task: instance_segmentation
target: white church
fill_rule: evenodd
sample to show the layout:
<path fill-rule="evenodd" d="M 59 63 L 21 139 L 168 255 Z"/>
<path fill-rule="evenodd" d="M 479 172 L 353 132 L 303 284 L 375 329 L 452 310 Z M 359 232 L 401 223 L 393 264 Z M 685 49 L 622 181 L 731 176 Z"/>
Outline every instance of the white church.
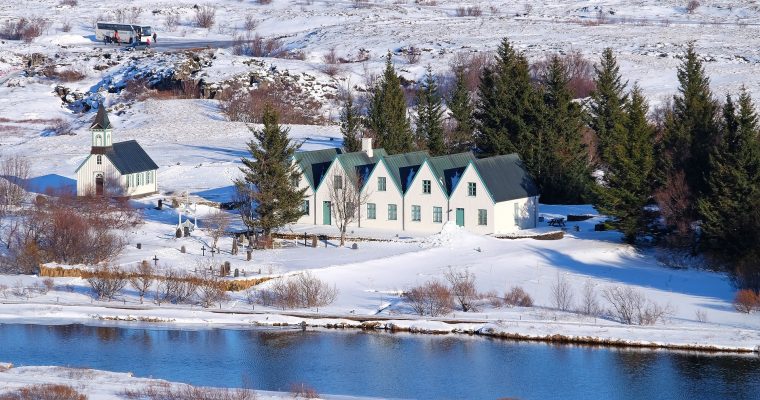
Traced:
<path fill-rule="evenodd" d="M 92 195 L 122 197 L 138 197 L 158 193 L 157 172 L 158 166 L 135 140 L 113 143 L 112 127 L 105 109 L 101 104 L 90 128 L 91 136 L 91 152 L 76 170 L 77 184 L 77 196 L 83 196 Z"/>

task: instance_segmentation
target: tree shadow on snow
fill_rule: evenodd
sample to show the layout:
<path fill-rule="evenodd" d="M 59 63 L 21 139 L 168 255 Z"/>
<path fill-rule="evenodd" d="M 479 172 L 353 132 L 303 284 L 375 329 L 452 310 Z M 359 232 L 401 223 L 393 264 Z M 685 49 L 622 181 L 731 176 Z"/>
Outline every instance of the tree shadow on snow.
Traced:
<path fill-rule="evenodd" d="M 716 273 L 694 270 L 678 270 L 668 269 L 660 266 L 654 260 L 643 255 L 629 256 L 620 256 L 619 262 L 609 263 L 589 263 L 578 260 L 572 256 L 556 250 L 546 248 L 534 251 L 544 259 L 547 264 L 566 271 L 591 277 L 610 281 L 610 285 L 621 284 L 631 285 L 654 289 L 663 291 L 723 300 L 731 299 L 731 287 L 726 276 Z"/>

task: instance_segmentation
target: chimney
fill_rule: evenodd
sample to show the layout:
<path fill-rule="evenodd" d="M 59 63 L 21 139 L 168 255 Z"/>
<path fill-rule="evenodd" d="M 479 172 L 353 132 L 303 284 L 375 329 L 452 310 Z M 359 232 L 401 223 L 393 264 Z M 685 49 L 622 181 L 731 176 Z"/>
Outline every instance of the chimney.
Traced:
<path fill-rule="evenodd" d="M 361 138 L 361 150 L 366 153 L 369 158 L 373 157 L 372 138 Z"/>

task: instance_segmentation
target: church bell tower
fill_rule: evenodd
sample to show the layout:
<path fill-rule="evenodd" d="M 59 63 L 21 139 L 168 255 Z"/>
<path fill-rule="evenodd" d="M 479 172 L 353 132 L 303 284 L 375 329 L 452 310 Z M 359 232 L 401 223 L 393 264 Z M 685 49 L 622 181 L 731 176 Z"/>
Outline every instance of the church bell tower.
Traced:
<path fill-rule="evenodd" d="M 112 147 L 112 128 L 105 107 L 101 104 L 98 109 L 97 114 L 90 128 L 92 139 L 91 154 L 104 154 L 108 149 Z"/>

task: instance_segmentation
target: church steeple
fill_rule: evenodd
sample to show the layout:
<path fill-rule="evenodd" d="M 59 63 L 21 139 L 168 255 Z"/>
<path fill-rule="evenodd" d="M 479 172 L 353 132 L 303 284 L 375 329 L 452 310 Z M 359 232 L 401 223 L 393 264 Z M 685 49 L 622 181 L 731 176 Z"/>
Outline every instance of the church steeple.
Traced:
<path fill-rule="evenodd" d="M 90 129 L 92 136 L 92 154 L 100 154 L 104 153 L 106 149 L 112 147 L 112 127 L 104 106 L 101 103 Z"/>

